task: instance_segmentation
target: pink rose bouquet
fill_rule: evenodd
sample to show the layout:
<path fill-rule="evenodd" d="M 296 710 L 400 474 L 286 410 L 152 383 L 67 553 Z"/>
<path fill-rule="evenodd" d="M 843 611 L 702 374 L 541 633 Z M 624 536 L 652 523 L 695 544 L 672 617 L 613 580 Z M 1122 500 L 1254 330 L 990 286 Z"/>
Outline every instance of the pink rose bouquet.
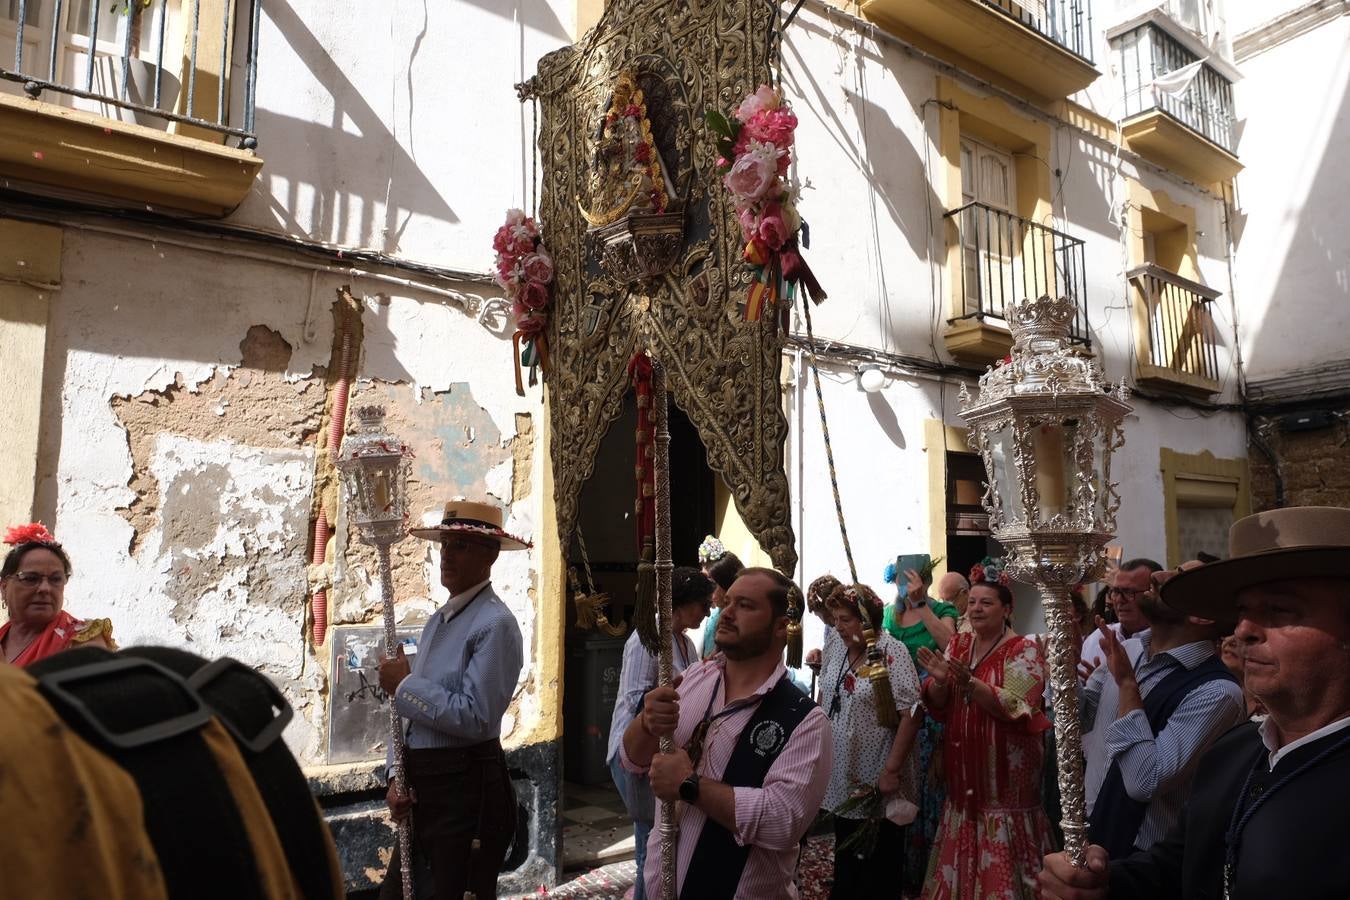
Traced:
<path fill-rule="evenodd" d="M 544 248 L 538 223 L 518 208 L 507 211 L 506 221 L 495 233 L 492 243 L 495 254 L 494 279 L 511 301 L 516 329 L 513 338 L 516 361 L 516 385 L 518 395 L 525 396 L 520 369 L 522 365 L 531 369 L 530 384 L 535 384 L 535 368 L 540 365 L 547 369 L 547 348 L 544 335 L 554 275 L 553 259 Z"/>
<path fill-rule="evenodd" d="M 756 272 L 742 310 L 745 321 L 757 321 L 765 307 L 776 305 L 780 297 L 790 302 L 798 286 L 802 286 L 818 304 L 826 296 L 799 253 L 798 234 L 803 233 L 802 246 L 807 243 L 796 207 L 797 187 L 786 179 L 791 163 L 797 118 L 779 92 L 769 85 L 762 85 L 744 99 L 730 118 L 713 109 L 706 112 L 706 122 L 717 137 L 719 156 L 716 167 L 725 187 L 732 198 L 745 247 L 742 256 Z"/>

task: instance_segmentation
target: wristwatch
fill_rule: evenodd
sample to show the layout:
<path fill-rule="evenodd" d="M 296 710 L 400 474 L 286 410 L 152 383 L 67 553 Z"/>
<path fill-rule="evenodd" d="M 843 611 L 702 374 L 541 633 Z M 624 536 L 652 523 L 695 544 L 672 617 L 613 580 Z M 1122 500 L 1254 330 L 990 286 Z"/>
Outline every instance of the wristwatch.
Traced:
<path fill-rule="evenodd" d="M 678 790 L 680 799 L 684 802 L 691 805 L 696 804 L 699 796 L 700 777 L 695 773 L 687 777 L 680 785 Z"/>

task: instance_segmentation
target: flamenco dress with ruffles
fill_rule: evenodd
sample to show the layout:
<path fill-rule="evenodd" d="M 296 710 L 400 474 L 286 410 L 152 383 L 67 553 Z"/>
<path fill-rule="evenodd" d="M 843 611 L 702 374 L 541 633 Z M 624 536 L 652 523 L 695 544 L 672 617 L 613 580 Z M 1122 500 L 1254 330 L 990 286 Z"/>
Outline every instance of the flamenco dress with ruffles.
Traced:
<path fill-rule="evenodd" d="M 930 712 L 946 723 L 943 759 L 947 785 L 947 799 L 922 894 L 924 900 L 1006 900 L 1028 900 L 1041 897 L 1036 876 L 1051 845 L 1049 823 L 1040 800 L 1044 746 L 1042 733 L 1051 726 L 1042 709 L 1046 667 L 1036 643 L 1016 636 L 979 662 L 973 676 L 991 687 L 1008 721 L 993 716 L 959 691 L 952 692 L 946 705 Z M 956 634 L 947 654 L 956 659 L 970 659 L 973 634 Z"/>

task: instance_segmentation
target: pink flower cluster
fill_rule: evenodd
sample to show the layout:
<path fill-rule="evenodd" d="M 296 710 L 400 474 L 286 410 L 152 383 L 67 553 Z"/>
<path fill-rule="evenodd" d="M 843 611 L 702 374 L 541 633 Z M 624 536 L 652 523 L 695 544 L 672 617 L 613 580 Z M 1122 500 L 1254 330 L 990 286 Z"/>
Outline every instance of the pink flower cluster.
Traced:
<path fill-rule="evenodd" d="M 731 123 L 730 157 L 724 156 L 717 161 L 725 186 L 732 195 L 745 242 L 747 258 L 756 263 L 779 251 L 800 226 L 792 191 L 785 180 L 791 161 L 791 150 L 798 121 L 779 93 L 768 85 L 762 85 L 740 104 Z"/>
<path fill-rule="evenodd" d="M 494 279 L 511 300 L 517 331 L 532 336 L 542 332 L 547 320 L 547 308 L 550 297 L 549 287 L 553 279 L 553 260 L 543 247 L 538 224 L 520 209 L 510 209 L 505 222 L 497 231 L 493 240 L 493 248 L 496 254 Z"/>

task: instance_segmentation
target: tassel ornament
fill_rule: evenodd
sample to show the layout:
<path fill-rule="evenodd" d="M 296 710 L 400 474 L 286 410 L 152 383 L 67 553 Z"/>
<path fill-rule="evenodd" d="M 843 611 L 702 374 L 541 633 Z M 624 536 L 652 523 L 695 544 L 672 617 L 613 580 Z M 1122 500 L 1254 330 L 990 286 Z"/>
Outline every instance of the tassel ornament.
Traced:
<path fill-rule="evenodd" d="M 803 630 L 801 622 L 804 611 L 804 602 L 800 591 L 794 584 L 788 595 L 788 611 L 786 665 L 791 668 L 801 668 L 803 660 Z"/>
<path fill-rule="evenodd" d="M 656 575 L 653 539 L 649 537 L 644 540 L 641 555 L 637 569 L 637 578 L 635 594 L 635 607 L 633 617 L 642 645 L 653 654 L 659 652 L 661 644 L 657 618 L 656 595 Z"/>
<path fill-rule="evenodd" d="M 898 729 L 900 722 L 884 654 L 876 643 L 876 634 L 869 629 L 864 632 L 864 638 L 867 643 L 866 665 L 859 671 L 859 677 L 865 677 L 870 681 L 879 726 L 891 730 Z"/>

